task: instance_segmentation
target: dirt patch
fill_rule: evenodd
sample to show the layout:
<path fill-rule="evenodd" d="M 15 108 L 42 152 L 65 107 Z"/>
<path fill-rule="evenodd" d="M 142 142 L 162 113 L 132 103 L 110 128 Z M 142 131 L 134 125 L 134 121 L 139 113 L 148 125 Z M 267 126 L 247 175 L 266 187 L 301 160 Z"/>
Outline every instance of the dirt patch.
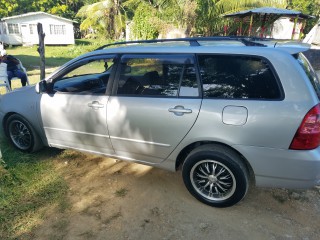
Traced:
<path fill-rule="evenodd" d="M 278 189 L 268 189 L 252 188 L 246 198 L 235 206 L 223 209 L 212 208 L 199 202 L 190 195 L 184 186 L 180 172 L 174 173 L 137 164 L 124 162 L 92 155 L 82 155 L 82 157 L 59 163 L 69 186 L 69 200 L 68 207 L 63 212 L 57 208 L 56 212 L 51 212 L 33 234 L 34 239 L 176 239 L 315 239 L 319 239 L 320 233 L 319 225 L 320 217 L 320 193 L 319 189 L 304 191 L 293 191 Z"/>

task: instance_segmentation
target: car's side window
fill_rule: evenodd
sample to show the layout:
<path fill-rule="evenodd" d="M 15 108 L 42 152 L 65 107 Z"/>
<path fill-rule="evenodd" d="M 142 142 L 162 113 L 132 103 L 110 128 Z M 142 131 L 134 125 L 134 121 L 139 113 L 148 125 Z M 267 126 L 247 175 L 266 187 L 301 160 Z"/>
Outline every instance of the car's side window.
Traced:
<path fill-rule="evenodd" d="M 120 72 L 118 78 L 118 84 L 117 95 L 142 96 L 156 96 L 179 97 L 198 97 L 199 93 L 197 80 L 193 57 L 192 55 L 153 55 L 123 55 L 120 64 Z"/>
<path fill-rule="evenodd" d="M 90 93 L 101 94 L 105 93 L 107 85 L 113 64 L 114 57 L 109 58 L 105 58 L 91 59 L 80 63 L 73 66 L 66 72 L 62 75 L 54 79 L 53 88 L 53 92 L 84 93 Z"/>
<path fill-rule="evenodd" d="M 204 98 L 244 99 L 264 99 L 268 100 L 279 99 L 281 98 L 281 93 L 279 85 L 275 76 L 269 64 L 265 59 L 253 56 L 225 55 L 199 55 L 198 57 L 203 87 L 203 94 Z"/>

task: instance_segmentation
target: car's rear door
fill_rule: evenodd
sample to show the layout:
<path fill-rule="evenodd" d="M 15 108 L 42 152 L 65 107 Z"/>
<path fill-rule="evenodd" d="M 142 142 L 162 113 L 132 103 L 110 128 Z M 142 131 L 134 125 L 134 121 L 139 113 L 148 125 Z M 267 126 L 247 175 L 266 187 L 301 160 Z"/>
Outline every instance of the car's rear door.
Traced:
<path fill-rule="evenodd" d="M 107 107 L 107 120 L 110 137 L 112 144 L 117 155 L 124 158 L 138 160 L 153 163 L 157 163 L 163 161 L 174 149 L 186 135 L 196 121 L 201 104 L 201 100 L 198 80 L 196 72 L 195 63 L 193 55 L 179 54 L 172 55 L 168 54 L 145 54 L 141 55 L 137 54 L 126 54 L 121 57 L 119 69 L 114 85 L 112 97 L 110 96 Z"/>

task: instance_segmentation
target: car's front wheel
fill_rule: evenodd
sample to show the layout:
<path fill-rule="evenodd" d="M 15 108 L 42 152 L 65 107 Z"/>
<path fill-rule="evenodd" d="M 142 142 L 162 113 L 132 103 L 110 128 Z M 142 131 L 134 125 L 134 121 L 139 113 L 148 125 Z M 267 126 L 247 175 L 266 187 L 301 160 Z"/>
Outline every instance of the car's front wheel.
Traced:
<path fill-rule="evenodd" d="M 9 138 L 11 142 L 15 147 L 21 151 L 26 152 L 33 152 L 41 148 L 42 145 L 40 140 L 36 132 L 29 122 L 24 118 L 21 116 L 17 114 L 12 114 L 8 119 L 6 123 L 6 131 Z"/>
<path fill-rule="evenodd" d="M 246 195 L 249 185 L 249 179 L 248 172 L 239 155 L 234 151 L 224 146 L 216 145 L 207 145 L 201 146 L 191 152 L 187 157 L 183 165 L 182 172 L 184 183 L 191 194 L 200 201 L 208 205 L 215 207 L 226 207 L 231 206 L 237 203 Z"/>

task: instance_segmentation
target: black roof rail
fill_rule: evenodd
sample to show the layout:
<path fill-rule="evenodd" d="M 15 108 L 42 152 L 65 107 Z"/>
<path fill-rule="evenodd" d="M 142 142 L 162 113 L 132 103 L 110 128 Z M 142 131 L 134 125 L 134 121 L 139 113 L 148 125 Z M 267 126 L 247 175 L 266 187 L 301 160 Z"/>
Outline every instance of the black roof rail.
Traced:
<path fill-rule="evenodd" d="M 241 39 L 239 39 L 244 45 L 249 46 L 254 46 L 267 47 L 266 45 L 261 43 L 256 42 L 254 41 L 259 41 L 258 39 L 254 40 L 243 38 Z"/>
<path fill-rule="evenodd" d="M 240 36 L 214 36 L 212 37 L 199 37 L 183 38 L 163 39 L 143 40 L 129 41 L 117 42 L 109 44 L 104 45 L 94 50 L 101 50 L 108 47 L 112 46 L 121 45 L 133 44 L 144 43 L 153 43 L 172 42 L 189 42 L 190 46 L 201 46 L 200 41 L 239 41 L 243 43 L 244 45 L 249 46 L 257 46 L 266 47 L 266 45 L 254 41 L 266 41 L 271 39 L 254 37 Z"/>

